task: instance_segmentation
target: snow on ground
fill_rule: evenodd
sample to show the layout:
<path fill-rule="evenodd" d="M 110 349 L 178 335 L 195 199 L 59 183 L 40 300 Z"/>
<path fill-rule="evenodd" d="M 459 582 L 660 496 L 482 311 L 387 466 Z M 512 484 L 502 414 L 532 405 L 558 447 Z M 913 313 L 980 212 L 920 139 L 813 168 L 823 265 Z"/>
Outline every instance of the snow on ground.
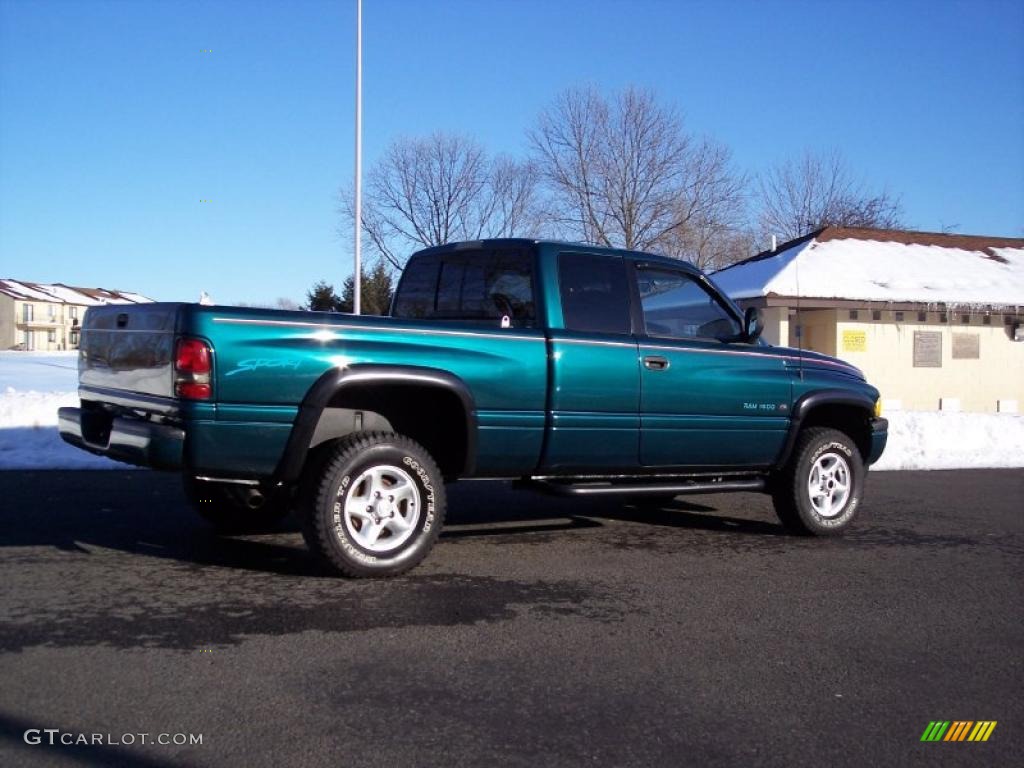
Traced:
<path fill-rule="evenodd" d="M 128 466 L 74 448 L 61 440 L 56 429 L 58 407 L 77 405 L 77 358 L 75 352 L 61 353 L 0 352 L 0 469 L 37 469 L 124 468 Z M 889 443 L 881 460 L 873 467 L 877 470 L 977 468 L 986 467 L 1024 467 L 1024 415 L 902 411 L 885 414 L 890 423 Z"/>
<path fill-rule="evenodd" d="M 889 420 L 889 436 L 885 453 L 872 470 L 987 468 L 1024 467 L 1024 415 L 901 411 L 883 415 Z"/>
<path fill-rule="evenodd" d="M 129 466 L 72 447 L 61 440 L 56 428 L 58 407 L 78 406 L 77 385 L 77 353 L 0 352 L 0 469 L 125 469 Z"/>

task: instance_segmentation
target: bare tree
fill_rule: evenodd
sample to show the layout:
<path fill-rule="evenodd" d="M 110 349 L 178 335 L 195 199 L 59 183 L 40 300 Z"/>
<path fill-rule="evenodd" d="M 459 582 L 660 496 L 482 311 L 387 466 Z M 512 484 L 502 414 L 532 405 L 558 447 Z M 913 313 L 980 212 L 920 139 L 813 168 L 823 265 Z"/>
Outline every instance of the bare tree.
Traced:
<path fill-rule="evenodd" d="M 551 221 L 566 237 L 604 245 L 655 251 L 701 263 L 724 260 L 730 236 L 743 219 L 745 178 L 733 172 L 729 150 L 709 140 L 700 140 L 683 130 L 682 121 L 673 110 L 659 105 L 651 92 L 630 87 L 609 100 L 593 88 L 578 88 L 565 91 L 543 112 L 529 137 L 550 196 L 547 206 Z"/>
<path fill-rule="evenodd" d="M 367 175 L 362 224 L 372 246 L 395 269 L 402 267 L 410 249 L 438 245 L 453 241 L 506 236 L 513 234 L 531 235 L 536 228 L 535 193 L 537 174 L 532 164 L 518 162 L 503 156 L 491 159 L 480 144 L 467 137 L 437 133 L 426 137 L 395 140 Z M 342 211 L 349 228 L 354 218 L 351 193 L 344 193 Z"/>
<path fill-rule="evenodd" d="M 746 179 L 732 170 L 731 163 L 731 152 L 725 147 L 705 139 L 695 146 L 686 164 L 685 183 L 678 198 L 676 215 L 680 225 L 668 233 L 654 248 L 672 257 L 687 260 L 703 270 L 713 271 L 753 254 L 753 235 L 747 229 Z"/>
<path fill-rule="evenodd" d="M 854 178 L 841 154 L 834 150 L 823 155 L 807 151 L 799 158 L 785 161 L 760 178 L 761 213 L 760 225 L 764 232 L 777 235 L 786 240 L 796 238 L 826 226 L 898 228 L 902 225 L 902 207 L 900 201 L 886 190 L 873 194 Z"/>

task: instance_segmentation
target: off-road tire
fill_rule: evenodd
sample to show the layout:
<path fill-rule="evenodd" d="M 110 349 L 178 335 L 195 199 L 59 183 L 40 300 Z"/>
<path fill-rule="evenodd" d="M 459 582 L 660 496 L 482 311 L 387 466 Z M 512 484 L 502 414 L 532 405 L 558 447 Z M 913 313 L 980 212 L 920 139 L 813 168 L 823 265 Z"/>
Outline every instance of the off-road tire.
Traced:
<path fill-rule="evenodd" d="M 866 470 L 863 459 L 854 441 L 844 433 L 831 428 L 812 427 L 803 430 L 798 439 L 789 463 L 773 481 L 772 495 L 776 514 L 787 529 L 801 535 L 829 536 L 842 534 L 852 523 L 862 500 Z M 840 495 L 838 491 L 845 483 L 846 495 Z M 818 475 L 812 474 L 817 466 Z M 824 476 L 824 482 L 816 481 Z"/>
<path fill-rule="evenodd" d="M 410 570 L 423 560 L 436 542 L 444 521 L 446 506 L 444 479 L 434 460 L 424 448 L 408 437 L 391 432 L 368 432 L 355 434 L 341 440 L 321 456 L 304 476 L 299 512 L 303 535 L 308 547 L 318 558 L 343 575 L 354 578 L 395 576 Z M 388 505 L 388 481 L 401 497 Z"/>
<path fill-rule="evenodd" d="M 289 514 L 289 499 L 283 489 L 264 490 L 264 503 L 254 510 L 245 500 L 251 486 L 212 482 L 185 475 L 183 479 L 183 488 L 185 495 L 193 509 L 220 533 L 252 533 L 277 529 L 281 520 Z"/>

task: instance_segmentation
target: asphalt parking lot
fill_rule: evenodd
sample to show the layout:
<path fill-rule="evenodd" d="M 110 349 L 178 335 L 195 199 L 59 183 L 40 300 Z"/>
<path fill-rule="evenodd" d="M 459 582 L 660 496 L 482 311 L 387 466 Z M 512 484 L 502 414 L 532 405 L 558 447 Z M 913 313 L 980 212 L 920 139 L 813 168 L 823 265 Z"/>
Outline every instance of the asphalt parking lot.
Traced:
<path fill-rule="evenodd" d="M 161 766 L 794 765 L 1023 765 L 1024 721 L 1024 471 L 872 473 L 860 524 L 842 540 L 805 540 L 783 534 L 765 497 L 750 495 L 692 497 L 648 510 L 621 502 L 545 498 L 495 483 L 461 483 L 451 488 L 449 526 L 427 562 L 406 577 L 388 581 L 346 581 L 323 572 L 308 558 L 294 524 L 264 535 L 220 539 L 185 507 L 175 476 L 144 472 L 0 472 L 0 764 Z M 986 743 L 921 743 L 926 725 L 936 720 L 997 720 Z M 142 734 L 202 734 L 197 745 L 117 744 Z M 48 746 L 44 728 L 72 736 L 103 734 L 107 744 Z M 25 744 L 25 731 L 40 732 L 41 744 Z"/>

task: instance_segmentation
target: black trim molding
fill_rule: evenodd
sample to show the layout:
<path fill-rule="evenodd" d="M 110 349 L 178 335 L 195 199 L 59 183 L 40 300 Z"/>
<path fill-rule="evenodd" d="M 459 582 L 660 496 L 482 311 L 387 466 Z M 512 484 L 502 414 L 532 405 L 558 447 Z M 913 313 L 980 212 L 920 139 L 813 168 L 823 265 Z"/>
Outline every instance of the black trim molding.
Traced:
<path fill-rule="evenodd" d="M 275 475 L 279 480 L 290 482 L 298 480 L 322 413 L 335 396 L 348 387 L 370 384 L 384 384 L 414 387 L 438 387 L 454 393 L 461 402 L 466 418 L 466 459 L 462 475 L 467 476 L 474 472 L 477 438 L 477 421 L 474 400 L 467 386 L 461 379 L 446 371 L 431 368 L 397 365 L 358 364 L 349 367 L 332 369 L 323 374 L 312 386 L 302 401 L 282 458 Z"/>

